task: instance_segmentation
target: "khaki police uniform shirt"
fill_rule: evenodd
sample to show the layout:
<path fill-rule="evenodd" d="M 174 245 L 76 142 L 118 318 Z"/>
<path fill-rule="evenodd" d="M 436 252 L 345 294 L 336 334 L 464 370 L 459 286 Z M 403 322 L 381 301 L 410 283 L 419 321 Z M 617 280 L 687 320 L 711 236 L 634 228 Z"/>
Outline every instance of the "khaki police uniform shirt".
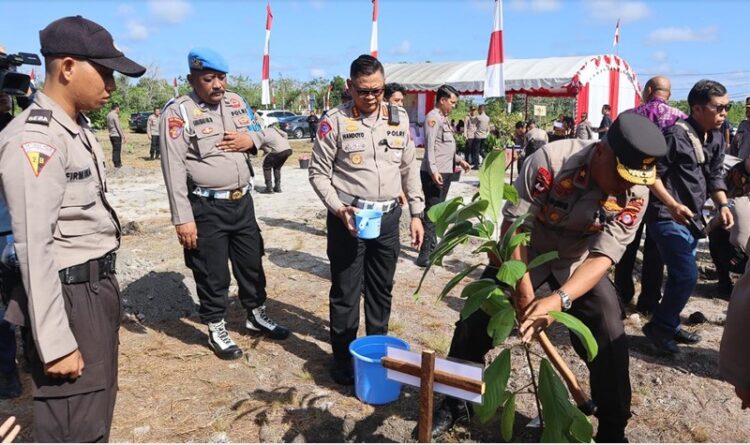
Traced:
<path fill-rule="evenodd" d="M 590 123 L 588 120 L 584 120 L 577 126 L 575 132 L 575 136 L 577 139 L 590 140 L 594 139 L 594 133 Z"/>
<path fill-rule="evenodd" d="M 279 129 L 275 125 L 256 132 L 250 132 L 250 135 L 256 148 L 267 153 L 281 153 L 291 149 L 286 133 Z"/>
<path fill-rule="evenodd" d="M 476 131 L 477 127 L 477 116 L 467 115 L 465 119 L 465 124 L 464 135 L 467 139 L 471 139 L 475 138 Z"/>
<path fill-rule="evenodd" d="M 538 150 L 524 161 L 522 172 L 514 183 L 521 200 L 515 205 L 507 201 L 503 210 L 504 219 L 511 222 L 526 213 L 531 213 L 525 222 L 526 228 L 531 230 L 531 242 L 529 248 L 529 260 L 545 252 L 558 251 L 559 259 L 545 264 L 530 271 L 534 286 L 538 285 L 552 274 L 560 284 L 565 283 L 578 266 L 591 254 L 599 254 L 609 257 L 613 263 L 617 263 L 634 237 L 648 204 L 648 188 L 642 185 L 635 185 L 622 195 L 608 196 L 598 188 L 591 178 L 590 164 L 597 144 L 575 139 L 566 139 L 551 143 Z"/>
<path fill-rule="evenodd" d="M 336 213 L 342 206 L 352 204 L 342 202 L 338 192 L 342 192 L 351 196 L 370 201 L 387 201 L 396 199 L 402 191 L 406 194 L 412 216 L 424 211 L 424 202 L 416 159 L 416 149 L 410 136 L 408 115 L 403 108 L 397 107 L 399 114 L 399 125 L 389 124 L 389 107 L 383 103 L 376 115 L 365 118 L 351 100 L 327 112 L 319 123 L 309 169 L 309 180 L 316 193 L 330 211 Z"/>
<path fill-rule="evenodd" d="M 247 126 L 251 123 L 245 103 L 241 96 L 231 92 L 226 92 L 222 101 L 217 105 L 205 104 L 193 91 L 191 93 L 177 99 L 164 110 L 160 123 L 160 140 L 161 164 L 169 199 L 173 224 L 177 225 L 194 222 L 189 196 L 188 180 L 195 186 L 218 191 L 241 189 L 248 185 L 251 178 L 247 152 L 227 152 L 215 147 L 223 138 L 225 132 L 249 132 Z"/>
<path fill-rule="evenodd" d="M 124 133 L 122 129 L 118 114 L 116 111 L 112 110 L 107 115 L 106 119 L 108 131 L 110 137 L 123 137 Z"/>
<path fill-rule="evenodd" d="M 0 179 L 10 212 L 15 244 L 25 289 L 28 299 L 28 320 L 19 312 L 7 314 L 13 323 L 31 327 L 42 362 L 48 363 L 75 350 L 77 343 L 71 331 L 66 313 L 58 271 L 105 255 L 119 247 L 120 228 L 117 216 L 105 198 L 106 184 L 103 152 L 85 117 L 80 114 L 75 122 L 54 102 L 42 92 L 38 92 L 31 106 L 12 121 L 0 135 Z"/>
<path fill-rule="evenodd" d="M 730 300 L 720 348 L 719 366 L 721 375 L 727 382 L 744 390 L 750 390 L 750 354 L 748 350 L 747 342 L 750 337 L 750 290 L 750 263 L 749 261 L 743 275 L 735 284 Z M 747 195 L 732 200 L 734 204 L 733 211 L 735 224 L 730 231 L 730 243 L 743 250 L 746 254 L 750 254 L 750 201 Z"/>
<path fill-rule="evenodd" d="M 149 137 L 159 136 L 160 132 L 159 128 L 160 122 L 160 118 L 154 114 L 151 114 L 147 121 L 147 132 Z"/>
<path fill-rule="evenodd" d="M 461 160 L 456 153 L 456 143 L 452 127 L 447 117 L 442 114 L 438 108 L 434 108 L 425 116 L 425 151 L 421 166 L 421 170 L 431 174 L 438 173 L 452 174 L 456 163 Z"/>
<path fill-rule="evenodd" d="M 490 128 L 490 120 L 489 116 L 485 113 L 480 113 L 476 118 L 476 131 L 475 138 L 480 139 L 486 139 L 489 134 Z"/>

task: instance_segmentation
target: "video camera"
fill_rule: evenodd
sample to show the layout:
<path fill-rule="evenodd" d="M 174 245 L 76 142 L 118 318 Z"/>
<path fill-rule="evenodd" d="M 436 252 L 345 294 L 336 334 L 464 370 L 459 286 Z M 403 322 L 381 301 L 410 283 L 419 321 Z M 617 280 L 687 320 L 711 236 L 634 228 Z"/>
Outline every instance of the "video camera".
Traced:
<path fill-rule="evenodd" d="M 31 79 L 28 75 L 16 72 L 17 67 L 23 65 L 41 65 L 40 59 L 37 55 L 30 53 L 7 54 L 0 51 L 0 93 L 7 94 L 13 96 L 25 96 L 29 88 Z"/>

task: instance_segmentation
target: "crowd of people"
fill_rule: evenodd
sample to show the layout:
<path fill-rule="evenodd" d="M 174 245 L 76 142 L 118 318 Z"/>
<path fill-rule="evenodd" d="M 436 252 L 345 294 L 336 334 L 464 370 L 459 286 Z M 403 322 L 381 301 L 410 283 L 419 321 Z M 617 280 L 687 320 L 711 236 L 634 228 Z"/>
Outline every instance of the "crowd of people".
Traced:
<path fill-rule="evenodd" d="M 560 257 L 524 274 L 513 297 L 524 341 L 529 341 L 552 323 L 549 311 L 567 311 L 582 320 L 592 331 L 600 354 L 587 364 L 598 423 L 596 441 L 625 442 L 631 403 L 628 342 L 623 323 L 624 305 L 633 298 L 633 263 L 644 224 L 654 272 L 666 265 L 667 277 L 663 295 L 655 277 L 638 298 L 637 309 L 652 316 L 642 330 L 660 354 L 680 353 L 677 343 L 698 343 L 700 336 L 681 327 L 681 313 L 697 282 L 696 245 L 708 232 L 722 231 L 717 246 L 733 245 L 746 254 L 750 247 L 750 204 L 746 187 L 750 165 L 750 139 L 746 124 L 735 138 L 737 180 L 728 181 L 724 167 L 726 142 L 721 127 L 731 106 L 726 88 L 718 82 L 703 79 L 690 89 L 688 114 L 669 107 L 669 80 L 658 76 L 645 84 L 643 105 L 614 117 L 605 104 L 601 124 L 593 129 L 584 114 L 578 122 L 560 115 L 550 135 L 532 121 L 516 123 L 512 137 L 524 150 L 515 184 L 520 201 L 504 205 L 501 232 L 505 235 L 520 216 L 532 215 L 518 230 L 531 233 L 531 244 L 516 247 L 512 258 L 528 262 L 546 252 L 557 251 Z M 6 306 L 2 347 L 0 374 L 11 397 L 20 394 L 12 324 L 22 327 L 23 346 L 33 386 L 34 440 L 44 442 L 108 441 L 117 393 L 120 298 L 115 266 L 122 230 L 115 210 L 108 201 L 104 153 L 83 112 L 102 109 L 115 89 L 114 72 L 137 78 L 147 70 L 117 49 L 108 30 L 80 16 L 55 20 L 40 32 L 41 52 L 45 60 L 45 84 L 0 134 L 0 181 L 4 206 L 0 206 L 2 293 Z M 387 334 L 400 243 L 400 215 L 408 209 L 411 246 L 419 251 L 417 265 L 426 267 L 438 238 L 426 211 L 446 198 L 457 167 L 467 172 L 478 165 L 491 124 L 483 106 L 471 109 L 459 131 L 449 120 L 461 94 L 449 84 L 438 88 L 435 106 L 425 117 L 425 154 L 420 164 L 403 104 L 403 88 L 387 83 L 382 63 L 364 54 L 351 63 L 347 88 L 350 100 L 307 122 L 316 128 L 308 180 L 327 211 L 327 252 L 331 272 L 330 303 L 331 380 L 341 385 L 353 385 L 354 375 L 349 344 L 357 337 L 361 299 L 364 303 L 366 335 Z M 263 240 L 257 223 L 251 189 L 251 153 L 268 152 L 263 164 L 266 193 L 281 193 L 281 167 L 292 151 L 284 134 L 276 128 L 256 128 L 252 110 L 241 96 L 226 89 L 229 63 L 214 49 L 195 48 L 186 57 L 191 92 L 169 102 L 149 120 L 150 156 L 160 160 L 176 236 L 196 283 L 200 320 L 206 327 L 207 343 L 218 359 L 235 360 L 244 355 L 226 327 L 230 270 L 238 282 L 240 303 L 246 312 L 245 329 L 275 340 L 285 340 L 292 332 L 268 316 Z M 750 404 L 750 356 L 743 341 L 748 335 L 748 277 L 746 273 L 733 288 L 721 351 L 720 373 L 734 386 L 744 408 Z M 448 356 L 481 363 L 493 344 L 487 333 L 488 316 L 481 311 L 457 322 Z M 450 428 L 469 409 L 456 399 L 446 398 L 435 411 L 434 436 Z M 114 103 L 107 118 L 115 168 L 120 165 L 117 150 L 125 140 Z M 365 210 L 381 215 L 379 231 L 365 233 L 356 219 Z M 457 153 L 455 134 L 462 131 L 468 142 L 466 160 Z M 494 280 L 500 263 L 491 255 L 482 277 Z M 714 203 L 715 217 L 707 224 L 702 217 L 708 196 Z M 0 427 L 0 435 L 17 434 L 10 421 Z M 579 338 L 570 336 L 577 354 L 586 356 Z M 553 291 L 537 298 L 535 290 L 547 283 Z M 612 265 L 617 265 L 614 284 L 607 276 Z M 643 297 L 648 289 L 658 298 Z"/>

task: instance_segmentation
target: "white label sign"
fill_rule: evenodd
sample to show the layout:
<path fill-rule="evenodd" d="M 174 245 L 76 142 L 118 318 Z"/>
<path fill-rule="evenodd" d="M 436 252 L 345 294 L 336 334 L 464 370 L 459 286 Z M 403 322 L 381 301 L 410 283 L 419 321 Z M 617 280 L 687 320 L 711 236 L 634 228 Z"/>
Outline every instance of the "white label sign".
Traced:
<path fill-rule="evenodd" d="M 546 106 L 540 105 L 534 105 L 534 115 L 539 117 L 546 116 Z"/>

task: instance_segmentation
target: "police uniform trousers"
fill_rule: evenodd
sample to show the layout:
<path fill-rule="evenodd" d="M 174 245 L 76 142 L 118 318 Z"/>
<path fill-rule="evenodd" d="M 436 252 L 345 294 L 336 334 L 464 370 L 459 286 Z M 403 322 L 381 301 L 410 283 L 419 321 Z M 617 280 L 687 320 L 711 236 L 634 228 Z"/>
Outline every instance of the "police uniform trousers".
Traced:
<path fill-rule="evenodd" d="M 279 185 L 281 181 L 281 169 L 292 153 L 292 149 L 288 149 L 277 153 L 270 153 L 264 157 L 263 164 L 262 164 L 265 183 L 270 185 L 271 181 L 271 174 L 273 170 L 273 176 L 276 184 Z"/>
<path fill-rule="evenodd" d="M 591 331 L 597 342 L 599 348 L 597 357 L 591 362 L 586 362 L 590 372 L 591 396 L 598 409 L 596 415 L 599 420 L 599 427 L 597 441 L 616 442 L 622 440 L 625 427 L 630 416 L 631 388 L 629 377 L 629 366 L 628 343 L 622 320 L 623 309 L 612 282 L 605 276 L 586 294 L 573 302 L 572 307 L 568 312 L 581 320 Z M 492 348 L 492 339 L 486 332 L 489 316 L 480 309 L 475 312 L 468 318 L 457 322 L 448 356 L 469 361 L 483 363 L 485 354 Z M 579 356 L 586 360 L 586 352 L 581 342 L 571 332 L 570 336 L 572 344 Z M 483 271 L 482 278 L 494 278 L 498 269 L 490 266 Z M 553 289 L 559 288 L 559 284 L 551 275 L 546 281 Z M 534 283 L 536 289 L 543 283 Z"/>
<path fill-rule="evenodd" d="M 160 155 L 160 150 L 159 137 L 160 136 L 156 135 L 151 136 L 150 154 L 150 158 L 153 159 L 159 159 Z"/>
<path fill-rule="evenodd" d="M 387 334 L 391 307 L 393 280 L 400 250 L 399 227 L 401 212 L 400 206 L 383 215 L 381 223 L 381 234 L 377 239 L 365 240 L 352 236 L 341 220 L 329 211 L 327 217 L 327 252 L 331 269 L 331 288 L 329 294 L 330 333 L 334 359 L 339 363 L 350 363 L 351 357 L 348 348 L 350 343 L 356 338 L 359 325 L 359 304 L 364 285 L 366 335 Z"/>
<path fill-rule="evenodd" d="M 110 141 L 112 145 L 112 159 L 114 167 L 117 168 L 121 167 L 121 152 L 122 138 L 118 136 L 110 136 Z"/>
<path fill-rule="evenodd" d="M 427 216 L 427 213 L 431 207 L 445 201 L 454 177 L 454 173 L 441 173 L 443 180 L 443 184 L 442 188 L 438 187 L 433 181 L 430 173 L 424 171 L 420 171 L 420 176 L 423 192 L 425 199 L 425 206 L 423 224 L 425 231 L 424 242 L 430 241 L 431 245 L 431 250 L 436 242 L 436 236 L 434 224 Z"/>
<path fill-rule="evenodd" d="M 186 265 L 193 273 L 200 302 L 199 314 L 202 324 L 215 323 L 225 318 L 228 304 L 228 291 L 230 283 L 229 260 L 232 265 L 232 271 L 239 286 L 239 301 L 249 311 L 263 305 L 266 299 L 266 279 L 262 264 L 262 257 L 264 253 L 263 240 L 256 220 L 252 197 L 248 193 L 238 200 L 202 198 L 192 194 L 189 197 L 198 234 L 197 249 L 184 250 Z"/>
<path fill-rule="evenodd" d="M 641 292 L 638 298 L 637 306 L 638 310 L 652 311 L 658 304 L 661 299 L 661 292 L 664 264 L 659 253 L 658 248 L 653 240 L 648 234 L 645 223 L 641 223 L 636 233 L 636 237 L 627 247 L 625 252 L 615 268 L 614 284 L 623 303 L 627 305 L 633 299 L 635 291 L 633 283 L 633 272 L 641 238 L 645 231 L 643 258 L 641 270 Z"/>
<path fill-rule="evenodd" d="M 97 262 L 92 260 L 89 264 L 91 277 L 97 277 L 88 282 L 62 285 L 62 294 L 66 313 L 84 363 L 83 374 L 77 380 L 53 378 L 46 375 L 34 341 L 32 329 L 21 329 L 31 370 L 33 385 L 34 441 L 39 442 L 108 442 L 117 393 L 119 329 L 122 316 L 121 295 L 118 282 L 112 274 L 100 280 Z M 21 299 L 14 295 L 24 313 L 28 313 L 25 292 L 20 288 Z"/>

